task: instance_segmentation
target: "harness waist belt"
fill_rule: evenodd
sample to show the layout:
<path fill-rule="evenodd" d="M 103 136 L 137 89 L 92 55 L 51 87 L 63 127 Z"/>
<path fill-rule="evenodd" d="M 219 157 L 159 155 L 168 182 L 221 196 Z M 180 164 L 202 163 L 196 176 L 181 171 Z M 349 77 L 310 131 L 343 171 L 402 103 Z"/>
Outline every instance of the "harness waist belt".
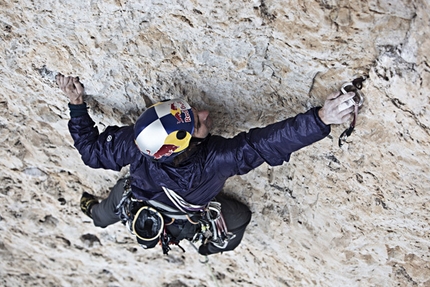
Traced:
<path fill-rule="evenodd" d="M 145 201 L 150 205 L 155 208 L 164 215 L 178 220 L 188 220 L 190 216 L 191 217 L 197 216 L 201 216 L 201 212 L 193 212 L 185 213 L 177 209 L 160 202 L 153 200 L 152 200 Z"/>

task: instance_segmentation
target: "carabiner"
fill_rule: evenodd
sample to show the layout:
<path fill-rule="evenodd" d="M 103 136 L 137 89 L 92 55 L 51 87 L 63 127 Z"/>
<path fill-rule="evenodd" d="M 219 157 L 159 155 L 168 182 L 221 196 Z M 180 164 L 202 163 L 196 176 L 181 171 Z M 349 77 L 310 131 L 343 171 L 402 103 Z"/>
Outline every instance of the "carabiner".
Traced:
<path fill-rule="evenodd" d="M 338 143 L 339 147 L 341 147 L 346 138 L 350 136 L 353 131 L 355 127 L 356 121 L 358 114 L 358 108 L 361 107 L 364 101 L 364 97 L 360 90 L 362 89 L 362 83 L 366 80 L 368 76 L 362 76 L 353 80 L 352 82 L 343 84 L 341 87 L 340 91 L 343 95 L 349 92 L 354 92 L 355 96 L 349 101 L 351 101 L 350 106 L 355 105 L 354 111 L 353 120 L 348 128 L 340 135 Z"/>

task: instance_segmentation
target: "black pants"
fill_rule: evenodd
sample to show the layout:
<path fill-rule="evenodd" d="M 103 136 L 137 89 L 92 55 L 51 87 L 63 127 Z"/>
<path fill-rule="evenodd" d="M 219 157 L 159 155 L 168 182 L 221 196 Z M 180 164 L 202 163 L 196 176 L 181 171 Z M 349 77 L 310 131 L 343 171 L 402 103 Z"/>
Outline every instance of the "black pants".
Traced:
<path fill-rule="evenodd" d="M 127 179 L 120 179 L 112 189 L 108 197 L 92 207 L 91 213 L 93 220 L 95 226 L 104 228 L 110 225 L 120 221 L 120 218 L 116 215 L 115 211 L 116 207 L 120 202 L 122 198 L 124 191 L 124 184 Z"/>
<path fill-rule="evenodd" d="M 210 244 L 200 246 L 199 253 L 205 255 L 213 254 L 221 252 L 233 250 L 238 246 L 244 236 L 245 230 L 251 219 L 251 212 L 247 206 L 242 203 L 223 194 L 219 194 L 216 198 L 217 201 L 221 203 L 221 210 L 229 232 L 235 234 L 235 238 L 231 239 L 226 248 L 221 249 Z M 116 207 L 121 200 L 124 190 L 124 185 L 125 179 L 120 179 L 112 189 L 108 197 L 92 207 L 92 216 L 95 226 L 104 228 L 121 220 L 115 212 Z M 194 234 L 193 226 L 191 226 L 189 222 L 184 222 L 182 226 L 168 226 L 167 228 L 172 235 L 175 236 L 182 231 L 182 236 L 187 237 L 187 229 L 191 236 Z"/>

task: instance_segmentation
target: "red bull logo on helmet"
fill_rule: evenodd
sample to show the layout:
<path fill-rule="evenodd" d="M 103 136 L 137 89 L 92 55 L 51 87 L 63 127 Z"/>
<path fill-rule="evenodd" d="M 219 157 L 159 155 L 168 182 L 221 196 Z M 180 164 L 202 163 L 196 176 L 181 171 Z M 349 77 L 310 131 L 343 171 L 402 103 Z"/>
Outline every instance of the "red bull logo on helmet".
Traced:
<path fill-rule="evenodd" d="M 183 102 L 173 102 L 175 103 L 171 103 L 170 109 L 171 114 L 177 119 L 177 124 L 183 123 L 187 123 L 191 122 L 191 116 L 187 107 Z"/>
<path fill-rule="evenodd" d="M 170 144 L 164 144 L 153 156 L 155 159 L 159 159 L 164 156 L 168 157 L 168 156 L 172 155 L 175 151 L 175 150 L 179 148 L 178 146 Z"/>

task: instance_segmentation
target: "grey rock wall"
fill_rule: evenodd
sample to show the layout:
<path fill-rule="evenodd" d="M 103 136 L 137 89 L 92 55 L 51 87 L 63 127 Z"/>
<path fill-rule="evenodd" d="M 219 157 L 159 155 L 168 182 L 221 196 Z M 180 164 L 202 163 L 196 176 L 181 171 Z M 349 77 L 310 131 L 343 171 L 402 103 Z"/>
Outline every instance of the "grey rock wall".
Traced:
<path fill-rule="evenodd" d="M 281 1 L 277 0 L 251 1 L 129 1 L 125 0 L 57 1 L 0 1 L 0 127 L 0 200 L 2 208 L 0 214 L 0 281 L 3 286 L 352 286 L 430 286 L 429 171 L 430 20 L 428 0 L 364 1 Z M 79 211 L 79 197 L 84 190 L 105 198 L 111 186 L 128 170 L 117 172 L 90 169 L 82 163 L 67 130 L 68 113 L 67 100 L 52 81 L 49 70 L 79 76 L 87 89 L 90 112 L 101 130 L 108 125 L 131 124 L 147 106 L 162 99 L 183 96 L 198 107 L 210 109 L 216 124 L 215 133 L 230 136 L 252 127 L 265 125 L 322 104 L 326 95 L 357 75 L 368 74 L 370 78 L 364 85 L 365 101 L 354 132 L 342 148 L 337 147 L 337 138 L 347 126 L 334 126 L 329 137 L 294 154 L 290 162 L 276 167 L 265 165 L 246 175 L 230 179 L 224 189 L 249 205 L 254 215 L 242 245 L 236 251 L 212 256 L 206 265 L 188 242 L 184 242 L 185 253 L 176 247 L 165 257 L 159 248 L 143 251 L 121 224 L 98 229 Z"/>

